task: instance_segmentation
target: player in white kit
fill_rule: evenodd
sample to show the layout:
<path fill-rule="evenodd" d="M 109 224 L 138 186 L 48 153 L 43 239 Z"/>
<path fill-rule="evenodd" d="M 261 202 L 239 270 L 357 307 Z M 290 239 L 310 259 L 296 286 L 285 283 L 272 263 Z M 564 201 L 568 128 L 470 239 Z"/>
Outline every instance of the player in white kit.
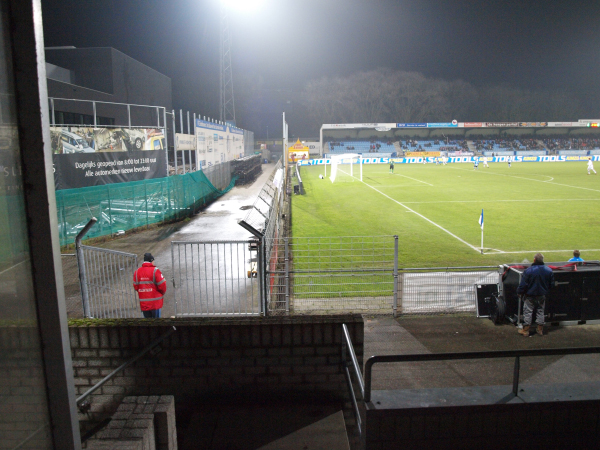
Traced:
<path fill-rule="evenodd" d="M 587 169 L 588 175 L 590 175 L 590 171 L 593 171 L 595 175 L 596 174 L 598 173 L 594 170 L 592 159 L 590 158 L 589 157 L 587 165 Z"/>

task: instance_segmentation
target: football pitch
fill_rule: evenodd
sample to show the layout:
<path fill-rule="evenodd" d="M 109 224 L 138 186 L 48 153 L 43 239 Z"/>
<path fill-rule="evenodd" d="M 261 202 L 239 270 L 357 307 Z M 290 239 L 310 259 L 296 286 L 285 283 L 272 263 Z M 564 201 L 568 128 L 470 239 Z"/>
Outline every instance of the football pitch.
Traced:
<path fill-rule="evenodd" d="M 389 165 L 363 165 L 363 182 L 342 173 L 341 182 L 318 178 L 324 171 L 324 166 L 301 166 L 301 174 L 306 194 L 294 196 L 292 200 L 292 237 L 327 237 L 399 235 L 399 267 L 431 267 L 491 265 L 532 261 L 536 252 L 543 252 L 546 262 L 568 261 L 574 249 L 580 249 L 582 258 L 589 260 L 600 260 L 600 244 L 597 233 L 600 222 L 600 175 L 587 175 L 586 162 L 542 163 L 513 163 L 510 169 L 506 163 L 489 163 L 490 167 L 474 169 L 472 164 L 396 164 L 393 174 L 389 173 Z M 483 208 L 484 212 L 484 241 L 481 255 L 481 229 L 478 222 Z M 349 165 L 341 165 L 338 170 L 349 174 Z M 358 177 L 358 169 L 355 165 L 354 176 Z"/>

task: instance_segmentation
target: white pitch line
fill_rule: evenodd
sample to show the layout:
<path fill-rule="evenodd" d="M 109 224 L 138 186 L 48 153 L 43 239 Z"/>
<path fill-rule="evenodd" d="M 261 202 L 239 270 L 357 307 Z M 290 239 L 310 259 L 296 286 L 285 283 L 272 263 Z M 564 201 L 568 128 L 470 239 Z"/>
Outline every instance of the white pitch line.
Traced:
<path fill-rule="evenodd" d="M 433 187 L 433 185 L 429 183 L 413 178 L 409 177 L 405 175 L 393 173 L 393 175 L 401 176 L 418 182 L 426 184 Z"/>
<path fill-rule="evenodd" d="M 422 187 L 424 186 L 420 184 L 418 185 L 404 184 L 398 185 L 379 185 L 376 187 L 383 188 L 397 188 L 416 187 Z"/>
<path fill-rule="evenodd" d="M 403 207 L 409 211 L 413 213 L 425 220 L 431 224 L 445 232 L 456 239 L 474 250 L 479 253 L 481 252 L 481 249 L 470 244 L 443 227 L 417 212 L 400 202 L 392 198 L 380 191 L 376 188 L 370 185 L 363 181 L 363 185 L 364 184 L 382 195 L 387 198 Z"/>
<path fill-rule="evenodd" d="M 517 199 L 511 200 L 507 199 L 503 200 L 491 200 L 463 201 L 459 200 L 449 201 L 443 201 L 407 202 L 403 202 L 406 204 L 425 204 L 448 203 L 486 203 L 509 202 L 547 202 L 570 201 L 600 201 L 600 197 L 599 199 L 541 199 L 525 200 Z"/>
<path fill-rule="evenodd" d="M 483 171 L 477 171 L 477 173 L 484 173 L 494 175 L 509 177 L 522 179 L 530 181 L 534 181 L 543 183 L 550 184 L 567 187 L 578 189 L 587 190 L 596 192 L 600 192 L 598 189 L 587 188 L 579 186 L 575 186 L 552 182 L 551 180 L 546 181 L 538 180 L 530 178 L 513 175 L 503 174 L 487 171 L 481 170 Z M 452 169 L 457 170 L 462 170 L 464 171 L 475 172 L 468 169 L 463 169 L 455 167 L 451 167 Z M 546 176 L 545 174 L 540 176 Z"/>
<path fill-rule="evenodd" d="M 565 252 L 572 253 L 573 249 L 570 249 L 566 250 L 542 250 L 520 251 L 502 251 L 498 250 L 494 252 L 490 252 L 486 254 L 519 254 L 532 253 L 534 254 L 538 252 L 543 253 L 552 253 Z M 600 249 L 583 249 L 579 251 L 582 252 L 591 252 L 600 251 Z"/>

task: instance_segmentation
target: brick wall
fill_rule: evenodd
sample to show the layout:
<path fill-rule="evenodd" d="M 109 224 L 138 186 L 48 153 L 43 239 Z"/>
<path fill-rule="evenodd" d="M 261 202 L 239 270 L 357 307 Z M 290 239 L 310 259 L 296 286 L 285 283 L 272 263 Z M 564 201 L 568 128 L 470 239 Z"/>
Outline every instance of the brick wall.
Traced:
<path fill-rule="evenodd" d="M 86 442 L 86 448 L 90 450 L 110 449 L 121 448 L 125 445 L 132 445 L 132 449 L 149 450 L 174 450 L 178 449 L 175 415 L 175 406 L 173 396 L 153 396 L 125 397 L 108 425 L 93 438 Z"/>
<path fill-rule="evenodd" d="M 45 426 L 50 420 L 46 397 L 46 385 L 38 328 L 25 323 L 0 326 L 0 449 L 13 449 L 22 443 L 21 449 L 32 449 L 51 448 L 50 426 Z"/>
<path fill-rule="evenodd" d="M 348 394 L 346 383 L 341 367 L 342 323 L 347 323 L 358 359 L 363 363 L 363 320 L 359 314 L 321 317 L 284 317 L 241 319 L 212 319 L 150 320 L 138 319 L 99 321 L 71 321 L 69 326 L 76 390 L 79 396 L 125 361 L 134 356 L 153 340 L 174 326 L 178 329 L 153 351 L 117 375 L 91 396 L 90 415 L 79 415 L 82 421 L 99 419 L 113 413 L 124 397 L 132 395 L 174 395 L 176 407 L 184 406 L 198 397 L 254 392 L 279 392 L 298 393 L 304 391 L 327 393 L 344 400 Z"/>

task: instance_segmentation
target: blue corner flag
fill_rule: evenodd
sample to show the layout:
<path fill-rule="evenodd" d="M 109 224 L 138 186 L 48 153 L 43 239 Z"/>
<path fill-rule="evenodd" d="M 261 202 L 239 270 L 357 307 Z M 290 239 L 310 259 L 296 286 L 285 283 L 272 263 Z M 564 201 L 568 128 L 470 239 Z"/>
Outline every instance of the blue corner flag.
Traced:
<path fill-rule="evenodd" d="M 482 230 L 483 230 L 484 224 L 484 215 L 483 208 L 481 214 L 481 215 L 479 219 L 479 225 L 480 225 Z"/>

